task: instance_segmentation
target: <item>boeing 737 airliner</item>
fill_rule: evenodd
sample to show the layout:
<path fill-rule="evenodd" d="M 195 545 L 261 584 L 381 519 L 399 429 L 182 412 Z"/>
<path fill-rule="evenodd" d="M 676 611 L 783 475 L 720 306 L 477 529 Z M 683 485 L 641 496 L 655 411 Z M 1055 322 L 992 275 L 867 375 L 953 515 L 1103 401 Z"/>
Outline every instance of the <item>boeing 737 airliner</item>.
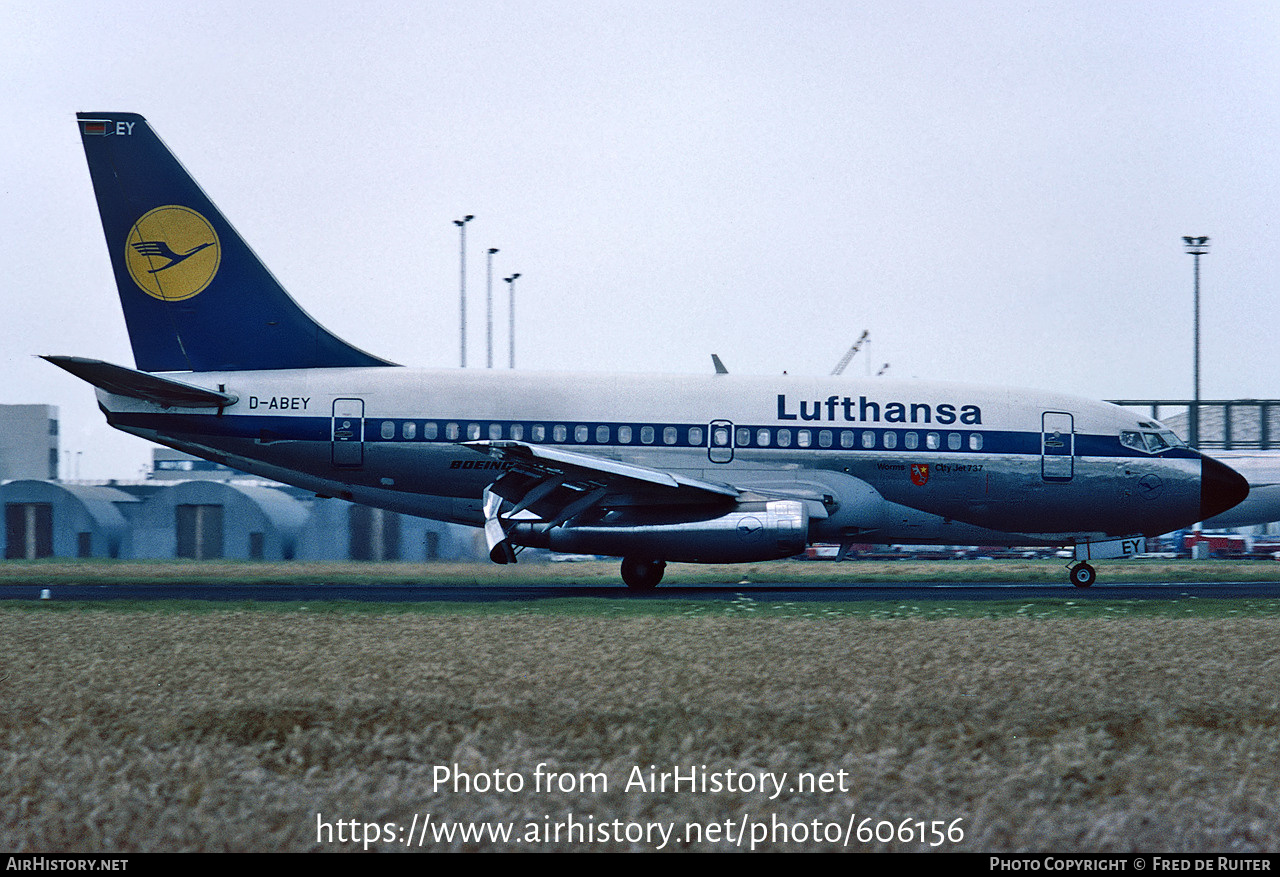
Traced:
<path fill-rule="evenodd" d="M 1234 470 L 1187 447 L 1170 430 L 1114 405 L 1056 393 L 922 382 L 793 377 L 606 375 L 403 368 L 354 348 L 313 321 L 286 293 L 140 115 L 82 112 L 78 120 L 137 369 L 76 357 L 45 357 L 93 385 L 111 426 L 250 473 L 359 503 L 483 528 L 492 560 L 511 563 L 523 546 L 621 557 L 623 581 L 636 590 L 657 586 L 667 561 L 742 562 L 790 557 L 814 542 L 1074 546 L 1070 581 L 1083 588 L 1095 580 L 1090 560 L 1134 552 L 1144 536 L 1164 533 L 1219 514 L 1245 499 L 1249 486 Z"/>

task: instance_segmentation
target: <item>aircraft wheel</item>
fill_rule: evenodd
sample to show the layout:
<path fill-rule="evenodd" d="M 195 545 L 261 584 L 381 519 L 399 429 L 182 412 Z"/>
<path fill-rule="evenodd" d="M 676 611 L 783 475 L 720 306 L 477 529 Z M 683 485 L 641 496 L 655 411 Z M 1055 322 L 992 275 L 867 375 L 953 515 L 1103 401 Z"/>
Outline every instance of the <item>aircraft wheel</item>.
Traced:
<path fill-rule="evenodd" d="M 1069 574 L 1072 584 L 1079 588 L 1086 588 L 1091 586 L 1096 579 L 1096 572 L 1090 564 L 1083 562 L 1072 566 Z"/>
<path fill-rule="evenodd" d="M 666 565 L 664 561 L 629 557 L 623 559 L 621 565 L 621 574 L 624 582 L 631 589 L 637 591 L 649 591 L 656 588 L 663 576 Z"/>

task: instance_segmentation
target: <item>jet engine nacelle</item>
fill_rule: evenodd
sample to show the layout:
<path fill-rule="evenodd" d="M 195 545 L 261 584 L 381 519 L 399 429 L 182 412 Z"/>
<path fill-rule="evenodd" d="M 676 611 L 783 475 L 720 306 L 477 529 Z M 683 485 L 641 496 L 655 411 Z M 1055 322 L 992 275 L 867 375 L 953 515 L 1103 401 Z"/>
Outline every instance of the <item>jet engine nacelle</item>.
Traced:
<path fill-rule="evenodd" d="M 804 503 L 792 500 L 772 500 L 759 502 L 740 503 L 733 511 L 718 517 L 688 520 L 645 520 L 643 513 L 618 514 L 586 525 L 549 527 L 535 524 L 517 524 L 510 533 L 508 538 L 515 544 L 546 548 L 561 552 L 651 558 L 677 562 L 726 563 L 780 559 L 803 552 L 807 546 L 809 517 Z"/>

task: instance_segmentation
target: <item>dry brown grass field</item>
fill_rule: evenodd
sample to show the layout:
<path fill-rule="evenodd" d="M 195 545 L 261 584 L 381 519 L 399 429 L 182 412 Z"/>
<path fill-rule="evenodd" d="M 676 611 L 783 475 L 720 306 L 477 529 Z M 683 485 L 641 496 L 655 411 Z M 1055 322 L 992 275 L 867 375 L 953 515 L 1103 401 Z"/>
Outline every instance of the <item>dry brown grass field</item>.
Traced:
<path fill-rule="evenodd" d="M 318 823 L 377 823 L 380 840 L 369 849 L 405 849 L 383 839 L 431 813 L 432 825 L 472 821 L 514 826 L 511 842 L 427 840 L 420 849 L 646 850 L 656 843 L 573 838 L 523 842 L 527 825 L 559 820 L 675 825 L 668 849 L 736 849 L 733 840 L 687 841 L 689 825 L 762 825 L 774 832 L 757 849 L 831 850 L 822 833 L 862 822 L 959 825 L 964 839 L 939 843 L 934 836 L 850 844 L 852 850 L 1105 851 L 1280 850 L 1280 624 L 1277 618 L 926 619 L 754 613 L 737 604 L 714 613 L 606 617 L 550 612 L 472 614 L 220 609 L 201 611 L 0 609 L 0 848 L 16 851 L 292 851 L 358 849 L 352 825 L 318 840 Z M 626 790 L 631 770 L 786 771 L 785 792 Z M 521 792 L 433 789 L 439 765 L 477 773 L 518 773 L 527 785 Z M 535 792 L 532 787 L 538 763 L 569 775 L 603 774 L 608 788 Z M 798 772 L 826 773 L 847 791 L 797 790 Z"/>

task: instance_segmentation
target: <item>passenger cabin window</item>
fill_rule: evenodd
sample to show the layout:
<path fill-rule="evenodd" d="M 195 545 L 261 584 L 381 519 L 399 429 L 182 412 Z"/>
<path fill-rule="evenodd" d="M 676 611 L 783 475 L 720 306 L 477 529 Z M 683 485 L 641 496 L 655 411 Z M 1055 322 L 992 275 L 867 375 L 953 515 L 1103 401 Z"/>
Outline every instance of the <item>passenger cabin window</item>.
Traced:
<path fill-rule="evenodd" d="M 600 444 L 607 444 L 610 439 L 610 428 L 604 424 L 596 427 L 596 442 Z"/>
<path fill-rule="evenodd" d="M 663 440 L 665 444 L 672 445 L 676 443 L 678 438 L 678 432 L 676 427 L 669 426 L 664 428 L 663 435 Z"/>
<path fill-rule="evenodd" d="M 438 424 L 435 422 L 428 422 L 424 424 L 423 433 L 423 438 L 427 440 L 434 440 L 438 438 L 439 430 Z"/>
<path fill-rule="evenodd" d="M 391 421 L 384 421 L 381 425 L 381 437 L 384 439 L 392 439 L 395 435 L 395 424 Z"/>
<path fill-rule="evenodd" d="M 769 447 L 771 440 L 771 433 L 769 429 L 762 428 L 757 431 L 757 445 L 760 447 Z"/>
<path fill-rule="evenodd" d="M 567 427 L 563 425 L 558 424 L 553 427 L 553 441 L 557 443 L 564 443 L 567 439 Z"/>
<path fill-rule="evenodd" d="M 481 426 L 477 423 L 470 423 L 467 427 L 467 435 L 469 440 L 478 440 L 481 435 Z"/>
<path fill-rule="evenodd" d="M 913 450 L 917 449 L 919 445 L 919 438 L 917 432 L 911 431 L 913 432 L 907 432 L 904 437 L 904 446 L 906 449 Z"/>
<path fill-rule="evenodd" d="M 583 443 L 588 441 L 589 433 L 589 428 L 585 425 L 579 425 L 575 427 L 574 434 L 574 439 L 576 442 Z"/>
<path fill-rule="evenodd" d="M 405 422 L 402 426 L 402 438 L 408 440 L 413 440 L 416 436 L 417 423 L 413 422 Z"/>
<path fill-rule="evenodd" d="M 512 424 L 510 427 L 510 439 L 518 441 L 523 440 L 524 432 L 523 424 Z"/>
<path fill-rule="evenodd" d="M 632 427 L 624 425 L 618 427 L 618 442 L 624 444 L 629 444 L 632 440 Z"/>
<path fill-rule="evenodd" d="M 543 442 L 546 438 L 546 427 L 542 424 L 536 424 L 531 427 L 531 440 L 535 442 Z"/>
<path fill-rule="evenodd" d="M 640 433 L 640 439 L 643 444 L 651 444 L 654 442 L 655 434 L 655 430 L 653 426 L 642 426 Z"/>
<path fill-rule="evenodd" d="M 701 446 L 703 441 L 702 429 L 699 427 L 690 427 L 688 433 L 688 441 L 691 446 Z M 717 446 L 723 446 L 727 444 L 728 436 L 728 430 L 724 428 L 718 428 L 714 431 L 717 442 Z"/>
<path fill-rule="evenodd" d="M 488 432 L 490 440 L 500 440 L 502 437 L 502 425 L 499 423 L 490 424 Z"/>
<path fill-rule="evenodd" d="M 779 429 L 777 433 L 777 443 L 779 447 L 789 447 L 791 444 L 791 432 L 787 429 Z"/>
<path fill-rule="evenodd" d="M 981 434 L 977 433 L 972 433 L 969 437 L 969 449 L 973 451 L 978 451 L 982 450 L 983 444 L 983 438 Z"/>
<path fill-rule="evenodd" d="M 897 445 L 897 433 L 893 431 L 886 431 L 883 436 L 883 444 L 886 449 L 894 449 Z"/>

